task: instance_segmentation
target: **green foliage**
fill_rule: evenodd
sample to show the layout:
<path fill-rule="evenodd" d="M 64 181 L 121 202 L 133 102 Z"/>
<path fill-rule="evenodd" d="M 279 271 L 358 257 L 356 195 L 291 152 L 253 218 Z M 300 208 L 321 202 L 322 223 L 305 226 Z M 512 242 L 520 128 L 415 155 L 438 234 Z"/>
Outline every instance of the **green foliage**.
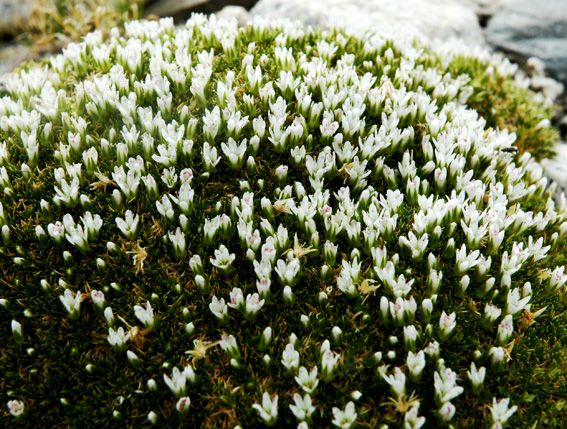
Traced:
<path fill-rule="evenodd" d="M 487 126 L 497 128 L 509 130 L 517 135 L 516 145 L 521 154 L 527 150 L 538 160 L 552 157 L 555 153 L 554 146 L 558 141 L 559 135 L 557 130 L 547 125 L 553 116 L 553 106 L 545 106 L 533 101 L 533 94 L 529 89 L 518 86 L 514 81 L 514 77 L 500 74 L 488 62 L 470 57 L 457 56 L 450 63 L 448 69 L 452 74 L 459 75 L 465 73 L 471 77 L 470 84 L 473 88 L 473 93 L 467 102 L 470 107 L 478 111 L 487 121 Z"/>

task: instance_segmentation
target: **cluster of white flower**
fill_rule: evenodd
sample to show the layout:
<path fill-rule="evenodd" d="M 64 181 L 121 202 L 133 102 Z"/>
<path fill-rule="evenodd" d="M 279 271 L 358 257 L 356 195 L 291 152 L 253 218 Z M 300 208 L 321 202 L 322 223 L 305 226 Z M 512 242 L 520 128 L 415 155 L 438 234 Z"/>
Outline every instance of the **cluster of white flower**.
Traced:
<path fill-rule="evenodd" d="M 104 270 L 123 262 L 124 243 L 137 243 L 135 264 L 142 264 L 149 247 L 159 253 L 169 248 L 191 294 L 185 305 L 207 302 L 199 317 L 207 320 L 204 335 L 218 338 L 221 327 L 225 330 L 218 344 L 230 359 L 230 371 L 256 364 L 253 352 L 243 351 L 239 329 L 251 329 L 249 320 L 270 321 L 263 331 L 256 332 L 262 364 L 273 371 L 272 378 L 286 371 L 296 383 L 296 391 L 281 396 L 303 429 L 319 414 L 341 428 L 351 428 L 363 414 L 365 382 L 357 386 L 352 401 L 335 405 L 313 400 L 323 383 L 329 386 L 336 377 L 351 378 L 342 368 L 371 368 L 390 388 L 394 401 L 408 400 L 409 386 L 434 397 L 436 418 L 448 423 L 459 413 L 451 401 L 467 390 L 482 392 L 485 378 L 505 364 L 521 313 L 542 314 L 531 307 L 536 288 L 551 292 L 564 288 L 567 278 L 563 268 L 544 264 L 567 233 L 565 198 L 556 204 L 550 197 L 554 189 L 530 155 L 516 156 L 509 151 L 516 137 L 504 130 L 485 129 L 485 120 L 464 105 L 471 92 L 466 75 L 454 77 L 427 63 L 431 54 L 413 45 L 398 46 L 373 34 L 363 41 L 339 31 L 319 33 L 288 22 L 257 21 L 239 30 L 235 23 L 196 15 L 177 31 L 171 19 L 127 24 L 124 37 L 114 30 L 106 43 L 96 33 L 50 60 L 50 64 L 2 78 L 8 95 L 0 99 L 0 181 L 7 201 L 38 176 L 52 185 L 54 207 L 44 200 L 38 203 L 43 217 L 32 226 L 38 239 L 45 237 L 42 222 L 67 261 L 72 256 L 65 239 Z M 121 307 L 109 298 L 124 292 L 118 281 L 90 292 L 90 300 L 102 312 L 108 328 L 107 343 L 120 352 L 141 333 L 137 326 L 116 327 L 112 306 L 135 316 L 149 337 L 183 318 L 189 336 L 197 329 L 187 313 L 157 313 L 150 303 L 164 298 L 150 288 L 145 306 Z M 193 364 L 162 376 L 177 401 L 176 408 L 181 414 L 205 400 L 187 396 L 186 384 L 206 373 L 197 363 L 214 344 L 194 339 Z M 478 350 L 463 349 L 462 362 L 442 359 L 442 348 L 462 333 L 460 319 L 479 326 Z M 262 391 L 261 403 L 250 404 L 268 426 L 278 421 L 278 395 Z M 491 409 L 493 428 L 503 425 L 515 411 L 508 399 L 494 400 Z M 78 318 L 83 294 L 65 289 L 60 299 L 72 320 Z M 426 424 L 416 398 L 404 412 L 404 427 L 417 429 Z M 0 204 L 1 233 L 6 244 L 13 243 L 14 215 Z M 382 338 L 359 342 L 364 329 L 353 328 L 357 318 L 379 324 Z M 285 315 L 301 315 L 302 339 L 293 332 L 282 345 L 281 321 L 299 326 Z M 332 301 L 344 313 L 335 321 L 316 308 Z M 465 299 L 485 308 L 479 317 L 465 309 Z M 23 402 L 10 400 L 8 407 L 14 416 L 23 413 Z M 127 359 L 134 367 L 144 365 L 136 353 L 127 349 Z M 20 323 L 12 321 L 13 337 L 25 338 Z M 370 348 L 349 351 L 342 338 Z M 281 369 L 270 366 L 275 353 L 281 353 Z M 175 291 L 182 294 L 181 275 L 176 277 Z M 468 369 L 469 385 L 456 375 Z M 150 264 L 169 255 L 150 254 Z M 361 362 L 360 354 L 374 356 L 370 364 Z M 432 379 L 424 381 L 425 367 L 431 367 Z M 541 267 L 537 276 L 527 272 L 529 266 Z M 27 259 L 19 255 L 13 261 L 23 266 Z M 71 85 L 66 74 L 81 78 Z M 320 352 L 310 352 L 315 340 Z M 158 421 L 153 410 L 147 420 Z"/>

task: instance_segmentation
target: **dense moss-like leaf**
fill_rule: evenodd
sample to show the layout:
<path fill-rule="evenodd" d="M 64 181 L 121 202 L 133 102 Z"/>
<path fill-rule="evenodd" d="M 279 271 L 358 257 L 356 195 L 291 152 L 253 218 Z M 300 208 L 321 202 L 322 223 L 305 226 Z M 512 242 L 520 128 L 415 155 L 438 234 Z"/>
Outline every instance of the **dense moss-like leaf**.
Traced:
<path fill-rule="evenodd" d="M 365 38 L 337 30 L 319 32 L 286 22 L 258 22 L 240 29 L 235 23 L 195 16 L 180 30 L 169 20 L 127 23 L 123 36 L 113 32 L 107 41 L 95 33 L 39 66 L 30 66 L 4 78 L 4 96 L 0 101 L 0 174 L 2 193 L 0 265 L 0 329 L 6 345 L 0 351 L 0 391 L 9 402 L 3 418 L 15 426 L 138 427 L 158 422 L 169 427 L 256 427 L 265 423 L 288 428 L 309 419 L 313 427 L 440 427 L 476 427 L 509 422 L 525 428 L 537 421 L 558 428 L 566 382 L 559 369 L 564 363 L 566 214 L 534 157 L 548 146 L 535 147 L 534 139 L 553 132 L 533 122 L 545 112 L 494 67 L 482 73 L 474 59 L 447 58 L 431 48 L 368 34 Z M 510 124 L 496 120 L 496 104 L 517 117 Z M 502 96 L 485 93 L 496 81 L 504 84 Z M 532 104 L 524 110 L 514 107 L 518 100 Z M 513 150 L 516 137 L 523 153 Z"/>

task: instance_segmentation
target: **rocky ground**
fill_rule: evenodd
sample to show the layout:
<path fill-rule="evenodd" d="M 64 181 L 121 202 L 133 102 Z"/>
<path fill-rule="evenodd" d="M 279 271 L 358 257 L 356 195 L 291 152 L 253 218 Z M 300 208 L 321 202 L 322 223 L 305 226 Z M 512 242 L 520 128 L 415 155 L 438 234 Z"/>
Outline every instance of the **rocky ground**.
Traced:
<path fill-rule="evenodd" d="M 384 0 L 319 0 L 315 1 L 295 0 L 147 0 L 145 6 L 145 16 L 172 16 L 181 23 L 193 12 L 214 13 L 236 17 L 242 24 L 256 15 L 282 17 L 300 20 L 310 25 L 327 26 L 339 24 L 362 30 L 375 29 L 389 35 L 417 36 L 433 40 L 461 39 L 472 46 L 491 46 L 522 66 L 530 78 L 530 85 L 544 96 L 559 104 L 555 123 L 561 130 L 563 142 L 558 145 L 556 159 L 544 161 L 549 176 L 555 180 L 567 191 L 567 93 L 564 89 L 567 85 L 567 0 L 399 0 L 395 2 Z M 0 73 L 7 72 L 23 61 L 37 57 L 38 50 L 22 42 L 21 34 L 34 7 L 47 0 L 0 0 L 0 36 L 4 39 L 0 43 Z"/>

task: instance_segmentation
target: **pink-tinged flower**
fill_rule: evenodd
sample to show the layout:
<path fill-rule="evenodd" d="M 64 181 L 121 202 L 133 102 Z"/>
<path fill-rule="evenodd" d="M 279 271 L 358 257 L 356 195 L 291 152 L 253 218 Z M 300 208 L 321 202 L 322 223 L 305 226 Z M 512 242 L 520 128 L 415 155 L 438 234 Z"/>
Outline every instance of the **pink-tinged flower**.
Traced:
<path fill-rule="evenodd" d="M 255 314 L 261 309 L 264 304 L 265 300 L 264 299 L 260 299 L 258 293 L 253 293 L 255 294 L 248 294 L 246 298 L 245 306 L 245 310 L 244 310 L 246 315 L 251 316 Z"/>
<path fill-rule="evenodd" d="M 181 413 L 186 413 L 188 410 L 190 406 L 191 402 L 190 398 L 188 396 L 184 396 L 184 397 L 179 398 L 176 404 L 176 410 Z"/>
<path fill-rule="evenodd" d="M 449 338 L 456 326 L 456 313 L 454 312 L 448 315 L 443 311 L 440 317 L 439 323 L 440 335 L 440 339 L 443 341 Z"/>
<path fill-rule="evenodd" d="M 11 400 L 7 402 L 7 407 L 11 415 L 15 417 L 18 417 L 24 413 L 25 409 L 25 405 L 23 401 L 17 400 Z"/>
<path fill-rule="evenodd" d="M 453 404 L 449 402 L 445 402 L 439 409 L 438 411 L 438 415 L 441 420 L 445 422 L 447 422 L 451 420 L 454 416 L 456 412 L 456 408 Z"/>
<path fill-rule="evenodd" d="M 61 302 L 64 306 L 68 314 L 70 319 L 76 319 L 79 317 L 80 307 L 82 296 L 81 292 L 79 291 L 75 294 L 71 291 L 69 289 L 65 289 L 64 294 L 59 296 Z"/>
<path fill-rule="evenodd" d="M 209 305 L 209 308 L 214 315 L 221 321 L 225 321 L 228 315 L 227 310 L 227 306 L 223 297 L 219 299 L 215 296 L 213 296 L 211 301 Z"/>
<path fill-rule="evenodd" d="M 103 292 L 98 290 L 92 290 L 90 296 L 91 294 L 91 299 L 97 308 L 102 310 L 105 302 L 105 296 Z"/>
<path fill-rule="evenodd" d="M 241 309 L 245 304 L 243 293 L 241 289 L 236 287 L 235 286 L 230 293 L 230 300 L 228 304 L 229 307 L 237 309 Z"/>

